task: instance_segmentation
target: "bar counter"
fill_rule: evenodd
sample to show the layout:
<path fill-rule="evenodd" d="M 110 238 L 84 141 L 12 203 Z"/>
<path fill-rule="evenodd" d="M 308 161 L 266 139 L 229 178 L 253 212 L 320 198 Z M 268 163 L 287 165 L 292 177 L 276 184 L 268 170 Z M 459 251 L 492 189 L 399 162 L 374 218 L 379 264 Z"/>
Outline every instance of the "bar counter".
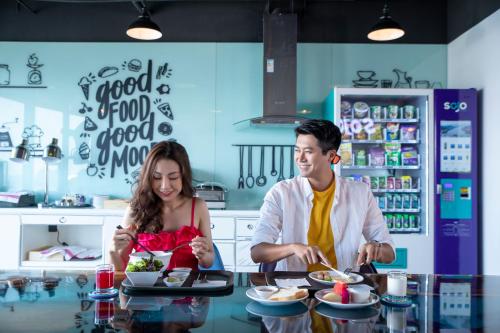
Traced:
<path fill-rule="evenodd" d="M 320 303 L 314 298 L 313 290 L 307 300 L 287 306 L 264 306 L 246 297 L 246 291 L 254 285 L 269 283 L 264 273 L 234 273 L 234 291 L 226 296 L 170 295 L 157 294 L 134 296 L 126 295 L 121 288 L 119 295 L 110 301 L 90 299 L 89 294 L 95 287 L 95 272 L 59 272 L 39 271 L 0 271 L 0 332 L 188 332 L 247 333 L 254 332 L 477 332 L 500 332 L 500 276 L 408 275 L 408 293 L 413 305 L 406 308 L 389 307 L 380 303 L 368 308 L 352 310 L 339 310 Z M 365 275 L 365 283 L 373 285 L 380 296 L 386 292 L 387 278 L 385 274 Z M 119 287 L 124 274 L 115 274 L 115 286 Z"/>

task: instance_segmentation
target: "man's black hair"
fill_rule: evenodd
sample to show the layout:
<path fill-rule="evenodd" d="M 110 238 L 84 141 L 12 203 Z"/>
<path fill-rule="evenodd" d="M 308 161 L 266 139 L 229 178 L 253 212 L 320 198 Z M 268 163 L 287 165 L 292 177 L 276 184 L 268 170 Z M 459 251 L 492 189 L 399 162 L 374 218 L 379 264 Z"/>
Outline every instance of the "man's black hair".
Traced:
<path fill-rule="evenodd" d="M 323 154 L 326 154 L 329 150 L 333 150 L 338 151 L 341 141 L 342 136 L 339 128 L 332 122 L 328 120 L 316 119 L 312 119 L 307 121 L 295 129 L 296 138 L 300 135 L 312 135 L 318 140 L 318 144 L 321 149 Z"/>

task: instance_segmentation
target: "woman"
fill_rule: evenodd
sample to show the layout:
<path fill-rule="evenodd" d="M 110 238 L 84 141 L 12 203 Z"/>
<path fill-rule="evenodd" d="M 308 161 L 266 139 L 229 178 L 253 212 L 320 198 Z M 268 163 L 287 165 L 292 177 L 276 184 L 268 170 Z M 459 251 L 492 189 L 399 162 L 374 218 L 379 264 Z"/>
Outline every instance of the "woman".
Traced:
<path fill-rule="evenodd" d="M 196 271 L 199 264 L 203 267 L 211 267 L 214 255 L 210 226 L 208 209 L 204 201 L 193 197 L 192 174 L 188 156 L 184 147 L 176 142 L 164 141 L 155 145 L 147 155 L 138 180 L 138 185 L 126 213 L 122 224 L 124 228 L 115 230 L 109 256 L 117 271 L 125 270 L 131 251 L 143 251 L 143 249 L 132 241 L 131 235 L 136 236 L 140 243 L 150 250 L 168 250 L 189 241 L 189 246 L 181 247 L 173 253 L 167 270 L 176 267 L 190 267 Z"/>

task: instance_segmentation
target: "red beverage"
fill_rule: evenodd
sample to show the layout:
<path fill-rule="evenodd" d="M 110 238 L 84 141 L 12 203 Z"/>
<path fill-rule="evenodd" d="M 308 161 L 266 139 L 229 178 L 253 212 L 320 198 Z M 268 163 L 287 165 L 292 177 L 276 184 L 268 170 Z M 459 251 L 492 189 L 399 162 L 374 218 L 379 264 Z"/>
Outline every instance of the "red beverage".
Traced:
<path fill-rule="evenodd" d="M 101 289 L 109 289 L 113 287 L 114 273 L 113 271 L 98 271 L 96 274 L 96 287 L 98 290 Z"/>
<path fill-rule="evenodd" d="M 103 264 L 105 265 L 100 265 L 96 267 L 96 287 L 97 291 L 105 291 L 109 290 L 113 288 L 114 276 L 114 266 L 109 264 Z"/>
<path fill-rule="evenodd" d="M 107 322 L 113 319 L 115 310 L 114 305 L 114 301 L 110 300 L 96 300 L 95 311 L 95 323 L 98 324 L 107 324 Z"/>

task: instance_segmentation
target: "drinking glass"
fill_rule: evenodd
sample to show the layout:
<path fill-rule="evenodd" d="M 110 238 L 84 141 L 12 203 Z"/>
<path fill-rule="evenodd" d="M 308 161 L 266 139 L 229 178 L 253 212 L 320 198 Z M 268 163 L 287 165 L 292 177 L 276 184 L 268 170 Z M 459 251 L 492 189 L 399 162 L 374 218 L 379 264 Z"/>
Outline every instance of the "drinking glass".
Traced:
<path fill-rule="evenodd" d="M 405 332 L 406 328 L 406 309 L 396 308 L 388 308 L 386 315 L 386 321 L 388 329 L 390 333 L 401 333 Z"/>
<path fill-rule="evenodd" d="M 96 325 L 104 325 L 108 324 L 112 319 L 113 321 L 115 310 L 114 301 L 112 300 L 96 300 L 95 307 L 95 321 L 94 321 Z"/>
<path fill-rule="evenodd" d="M 96 291 L 102 293 L 109 292 L 113 290 L 114 278 L 114 272 L 115 272 L 113 264 L 103 264 L 96 267 Z"/>
<path fill-rule="evenodd" d="M 389 271 L 387 277 L 387 293 L 391 301 L 396 302 L 403 302 L 406 300 L 407 284 L 407 276 L 405 272 L 401 271 Z"/>

